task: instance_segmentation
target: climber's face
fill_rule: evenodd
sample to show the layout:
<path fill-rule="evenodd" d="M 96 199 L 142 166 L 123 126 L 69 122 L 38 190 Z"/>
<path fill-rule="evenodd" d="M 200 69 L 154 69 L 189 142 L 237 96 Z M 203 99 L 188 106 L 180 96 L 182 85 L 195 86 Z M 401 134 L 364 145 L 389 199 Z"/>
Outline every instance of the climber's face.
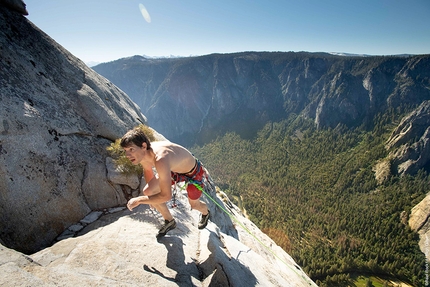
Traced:
<path fill-rule="evenodd" d="M 125 152 L 126 157 L 131 161 L 133 165 L 135 165 L 139 164 L 142 160 L 146 150 L 146 143 L 144 143 L 143 142 L 142 147 L 140 147 L 134 144 L 132 144 L 127 147 L 125 147 L 123 148 Z"/>

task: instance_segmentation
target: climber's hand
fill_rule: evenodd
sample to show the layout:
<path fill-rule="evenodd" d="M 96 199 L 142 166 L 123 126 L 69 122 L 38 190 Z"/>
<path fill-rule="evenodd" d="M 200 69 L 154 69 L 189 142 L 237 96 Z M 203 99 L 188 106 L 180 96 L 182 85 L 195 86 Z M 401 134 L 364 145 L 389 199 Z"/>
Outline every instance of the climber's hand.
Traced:
<path fill-rule="evenodd" d="M 132 198 L 128 201 L 127 206 L 127 208 L 131 211 L 140 204 L 138 198 Z"/>

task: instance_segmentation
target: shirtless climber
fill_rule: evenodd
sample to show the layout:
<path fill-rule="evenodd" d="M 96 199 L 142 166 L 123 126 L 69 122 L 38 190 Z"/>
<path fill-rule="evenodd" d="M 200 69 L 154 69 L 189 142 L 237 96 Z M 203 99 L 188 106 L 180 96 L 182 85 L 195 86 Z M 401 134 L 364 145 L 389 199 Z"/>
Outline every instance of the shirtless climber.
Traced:
<path fill-rule="evenodd" d="M 204 229 L 207 225 L 210 214 L 207 205 L 199 199 L 202 193 L 200 189 L 204 187 L 202 181 L 205 174 L 205 170 L 200 162 L 185 148 L 177 144 L 167 141 L 161 141 L 151 142 L 140 128 L 136 128 L 129 131 L 121 138 L 120 145 L 124 149 L 126 156 L 134 165 L 141 164 L 143 168 L 143 174 L 147 184 L 143 189 L 143 195 L 133 198 L 129 200 L 127 206 L 130 211 L 134 208 L 141 204 L 148 204 L 154 207 L 163 216 L 165 223 L 160 229 L 156 237 L 161 238 L 169 231 L 176 227 L 176 223 L 165 203 L 170 200 L 172 196 L 171 189 L 172 184 L 183 181 L 188 182 L 187 190 L 189 202 L 192 208 L 201 212 L 201 218 L 198 225 L 198 229 Z M 156 170 L 158 175 L 154 175 L 153 166 Z"/>

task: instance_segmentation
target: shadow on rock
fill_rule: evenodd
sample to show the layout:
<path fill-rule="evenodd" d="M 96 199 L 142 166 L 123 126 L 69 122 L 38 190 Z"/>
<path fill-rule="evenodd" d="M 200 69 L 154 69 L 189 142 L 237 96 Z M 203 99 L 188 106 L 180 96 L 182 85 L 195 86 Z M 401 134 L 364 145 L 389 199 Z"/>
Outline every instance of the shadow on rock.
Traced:
<path fill-rule="evenodd" d="M 181 238 L 175 237 L 164 237 L 160 239 L 159 238 L 158 242 L 164 244 L 168 252 L 167 257 L 166 267 L 176 272 L 175 278 L 166 276 L 161 272 L 155 268 L 149 266 L 145 264 L 143 267 L 145 271 L 150 272 L 159 276 L 165 279 L 176 283 L 180 286 L 188 287 L 189 286 L 195 286 L 192 281 L 192 277 L 200 281 L 199 271 L 195 263 L 187 263 L 185 257 L 184 249 L 183 248 L 184 244 Z"/>
<path fill-rule="evenodd" d="M 204 262 L 200 263 L 198 267 L 203 275 L 203 281 L 209 281 L 204 286 L 241 286 L 246 287 L 255 286 L 258 281 L 254 274 L 243 264 L 231 256 L 227 248 L 224 243 L 222 235 L 211 231 L 210 232 L 209 238 L 207 246 L 210 253 L 209 257 Z"/>

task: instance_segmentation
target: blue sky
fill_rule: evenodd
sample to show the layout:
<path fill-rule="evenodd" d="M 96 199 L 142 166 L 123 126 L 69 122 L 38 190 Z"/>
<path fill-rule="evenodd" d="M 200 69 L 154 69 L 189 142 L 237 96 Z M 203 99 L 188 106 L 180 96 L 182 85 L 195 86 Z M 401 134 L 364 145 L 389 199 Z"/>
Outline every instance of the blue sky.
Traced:
<path fill-rule="evenodd" d="M 23 0 L 27 5 L 28 19 L 77 57 L 86 62 L 105 62 L 135 55 L 145 55 L 153 57 L 189 56 L 246 51 L 285 51 L 338 52 L 375 55 L 412 54 L 430 54 L 430 0 L 424 0 L 296 0 L 277 1 L 273 0 L 248 1 L 238 0 L 96 0 Z"/>

